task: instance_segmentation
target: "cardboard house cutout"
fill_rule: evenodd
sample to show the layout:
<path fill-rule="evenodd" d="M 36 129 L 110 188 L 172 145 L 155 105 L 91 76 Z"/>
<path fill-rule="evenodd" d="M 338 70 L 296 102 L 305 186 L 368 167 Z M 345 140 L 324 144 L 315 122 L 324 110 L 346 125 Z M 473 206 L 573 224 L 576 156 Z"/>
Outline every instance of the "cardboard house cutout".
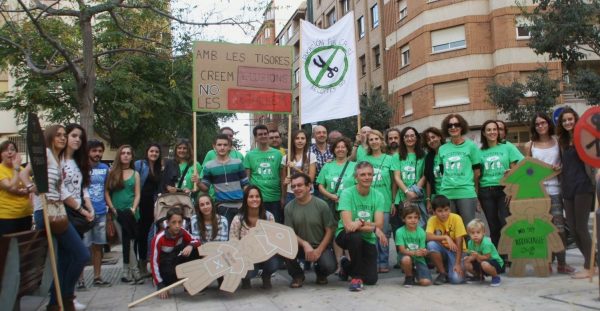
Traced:
<path fill-rule="evenodd" d="M 549 276 L 548 266 L 552 257 L 552 253 L 564 250 L 564 246 L 552 221 L 550 213 L 550 199 L 543 184 L 544 181 L 559 174 L 559 171 L 554 171 L 552 167 L 541 161 L 528 157 L 518 164 L 501 180 L 501 184 L 505 185 L 505 191 L 507 195 L 512 197 L 509 208 L 512 215 L 506 218 L 506 224 L 502 230 L 498 248 L 499 254 L 507 254 L 511 265 L 508 275 L 521 277 L 526 275 L 526 265 L 532 265 L 537 276 Z"/>

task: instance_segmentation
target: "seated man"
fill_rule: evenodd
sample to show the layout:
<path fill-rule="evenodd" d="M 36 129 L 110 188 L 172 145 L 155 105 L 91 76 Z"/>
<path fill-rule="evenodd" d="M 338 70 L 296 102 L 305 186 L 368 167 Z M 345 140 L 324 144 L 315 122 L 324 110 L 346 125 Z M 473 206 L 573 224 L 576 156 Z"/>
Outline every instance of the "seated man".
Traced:
<path fill-rule="evenodd" d="M 151 256 L 151 267 L 154 284 L 156 285 L 158 290 L 176 282 L 178 280 L 175 271 L 175 267 L 179 264 L 199 258 L 197 247 L 200 247 L 200 241 L 192 237 L 190 233 L 182 228 L 183 218 L 183 211 L 176 207 L 169 210 L 166 217 L 167 224 L 167 228 L 155 236 L 152 241 Z M 169 291 L 160 294 L 161 299 L 169 298 Z"/>
<path fill-rule="evenodd" d="M 449 199 L 442 195 L 437 195 L 431 202 L 434 214 L 428 221 L 426 229 L 427 245 L 430 260 L 432 261 L 439 273 L 433 285 L 441 285 L 445 283 L 459 284 L 463 282 L 464 278 L 464 273 L 462 263 L 463 250 L 465 249 L 464 237 L 466 233 L 465 227 L 461 217 L 458 214 L 450 213 L 450 203 Z"/>
<path fill-rule="evenodd" d="M 310 193 L 311 185 L 311 181 L 309 176 L 303 173 L 297 173 L 291 176 L 291 188 L 294 194 L 295 198 L 285 206 L 284 215 L 285 225 L 293 228 L 296 233 L 299 247 L 298 253 L 296 258 L 292 260 L 287 260 L 287 266 L 288 272 L 293 279 L 290 285 L 291 288 L 297 288 L 302 287 L 305 278 L 303 270 L 300 266 L 299 260 L 304 260 L 308 262 L 314 262 L 316 276 L 316 283 L 320 285 L 328 284 L 327 276 L 333 273 L 336 269 L 337 264 L 331 244 L 333 236 L 333 230 L 335 224 L 331 210 L 326 202 L 314 196 Z"/>

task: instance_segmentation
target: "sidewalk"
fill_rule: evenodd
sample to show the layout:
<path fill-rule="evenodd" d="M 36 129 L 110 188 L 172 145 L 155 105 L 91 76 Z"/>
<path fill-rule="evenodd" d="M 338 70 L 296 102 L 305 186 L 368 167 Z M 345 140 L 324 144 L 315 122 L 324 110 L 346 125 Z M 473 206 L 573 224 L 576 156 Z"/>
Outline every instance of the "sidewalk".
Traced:
<path fill-rule="evenodd" d="M 194 296 L 189 296 L 181 287 L 174 290 L 175 296 L 167 300 L 153 298 L 136 306 L 132 310 L 182 311 L 189 310 L 259 310 L 263 311 L 300 309 L 307 310 L 433 310 L 461 310 L 473 308 L 479 311 L 506 310 L 600 310 L 598 278 L 592 283 L 587 280 L 573 280 L 569 276 L 554 274 L 547 278 L 530 277 L 514 278 L 502 275 L 502 283 L 500 287 L 493 288 L 489 286 L 489 277 L 486 284 L 443 285 L 439 286 L 403 288 L 402 283 L 404 278 L 399 269 L 386 274 L 381 274 L 376 286 L 367 286 L 363 292 L 348 292 L 347 283 L 339 281 L 336 276 L 330 276 L 328 285 L 320 286 L 314 285 L 315 275 L 311 272 L 307 272 L 307 279 L 303 288 L 291 290 L 288 286 L 291 280 L 286 270 L 279 270 L 273 278 L 273 289 L 267 291 L 260 288 L 260 279 L 253 279 L 253 288 L 249 290 L 239 290 L 232 294 L 218 291 L 216 281 L 208 289 Z M 155 291 L 149 279 L 142 285 L 133 286 L 120 283 L 121 263 L 103 266 L 103 277 L 113 283 L 113 287 L 97 288 L 91 286 L 93 275 L 91 266 L 85 268 L 85 278 L 89 289 L 76 293 L 78 301 L 88 306 L 87 310 L 127 310 L 127 304 Z M 43 310 L 47 300 L 25 298 L 22 303 L 22 310 Z M 567 262 L 580 270 L 584 259 L 576 248 L 567 251 Z"/>

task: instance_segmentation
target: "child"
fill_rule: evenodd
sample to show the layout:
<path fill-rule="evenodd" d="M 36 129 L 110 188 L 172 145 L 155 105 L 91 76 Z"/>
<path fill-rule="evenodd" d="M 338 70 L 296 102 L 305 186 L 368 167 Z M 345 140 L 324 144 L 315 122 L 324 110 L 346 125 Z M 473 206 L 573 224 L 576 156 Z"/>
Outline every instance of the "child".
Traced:
<path fill-rule="evenodd" d="M 396 230 L 395 236 L 396 240 L 397 250 L 399 254 L 401 265 L 405 275 L 404 287 L 410 287 L 417 284 L 412 271 L 416 271 L 416 276 L 418 280 L 418 284 L 422 286 L 427 286 L 431 284 L 432 277 L 428 267 L 425 261 L 425 257 L 428 253 L 426 247 L 426 234 L 424 230 L 418 226 L 420 216 L 419 211 L 415 206 L 408 206 L 403 209 L 402 217 L 405 225 Z"/>
<path fill-rule="evenodd" d="M 192 237 L 186 230 L 182 228 L 183 218 L 183 212 L 180 208 L 176 207 L 169 210 L 166 215 L 167 229 L 162 231 L 153 238 L 151 252 L 151 267 L 154 283 L 159 290 L 177 281 L 177 277 L 175 271 L 175 267 L 179 264 L 195 259 L 199 258 L 197 249 L 200 245 L 200 241 Z M 160 294 L 161 299 L 169 298 L 168 291 Z"/>
<path fill-rule="evenodd" d="M 428 221 L 426 229 L 427 242 L 427 249 L 429 252 L 429 257 L 435 266 L 439 273 L 434 282 L 434 285 L 441 285 L 445 283 L 459 284 L 463 282 L 464 278 L 464 274 L 461 260 L 465 246 L 464 239 L 466 232 L 462 219 L 459 215 L 450 212 L 450 201 L 445 195 L 437 195 L 431 202 L 434 214 Z"/>
<path fill-rule="evenodd" d="M 484 276 L 488 275 L 492 276 L 491 285 L 489 286 L 495 287 L 500 286 L 501 279 L 498 273 L 502 268 L 504 263 L 497 250 L 489 237 L 485 236 L 485 224 L 479 219 L 475 219 L 468 223 L 467 228 L 470 237 L 470 241 L 468 241 L 468 255 L 464 259 L 464 264 L 467 271 L 477 278 L 483 280 Z"/>

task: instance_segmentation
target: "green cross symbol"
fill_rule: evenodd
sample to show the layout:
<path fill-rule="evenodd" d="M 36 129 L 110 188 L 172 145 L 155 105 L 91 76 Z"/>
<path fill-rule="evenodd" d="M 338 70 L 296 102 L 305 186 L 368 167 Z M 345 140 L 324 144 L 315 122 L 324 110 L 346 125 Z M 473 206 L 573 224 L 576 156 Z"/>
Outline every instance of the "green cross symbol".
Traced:
<path fill-rule="evenodd" d="M 305 75 L 310 83 L 319 88 L 331 88 L 337 86 L 343 81 L 348 69 L 348 58 L 346 49 L 344 47 L 337 45 L 321 46 L 312 51 L 306 59 L 304 66 Z M 316 66 L 316 59 L 322 60 L 321 56 L 327 56 L 326 60 L 324 64 L 319 65 L 320 70 L 316 76 L 312 76 L 310 70 L 309 70 L 311 66 Z M 341 73 L 337 73 L 337 70 L 342 64 L 332 64 L 336 58 L 337 53 L 343 53 L 343 68 Z M 324 76 L 329 73 L 328 78 L 330 78 L 327 84 L 321 84 Z M 334 69 L 337 74 L 333 75 Z"/>

